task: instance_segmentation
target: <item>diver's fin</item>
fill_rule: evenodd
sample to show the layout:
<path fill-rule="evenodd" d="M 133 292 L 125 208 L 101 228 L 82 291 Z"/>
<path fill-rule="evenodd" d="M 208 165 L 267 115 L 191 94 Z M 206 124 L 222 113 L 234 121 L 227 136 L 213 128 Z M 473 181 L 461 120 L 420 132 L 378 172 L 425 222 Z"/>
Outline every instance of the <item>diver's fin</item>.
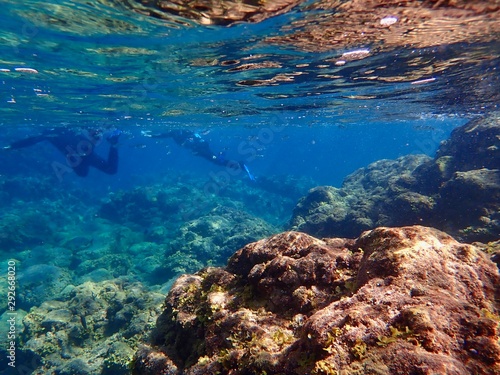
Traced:
<path fill-rule="evenodd" d="M 247 174 L 251 181 L 256 181 L 255 177 L 254 176 L 250 171 L 247 165 L 243 163 L 242 164 L 242 165 Z"/>

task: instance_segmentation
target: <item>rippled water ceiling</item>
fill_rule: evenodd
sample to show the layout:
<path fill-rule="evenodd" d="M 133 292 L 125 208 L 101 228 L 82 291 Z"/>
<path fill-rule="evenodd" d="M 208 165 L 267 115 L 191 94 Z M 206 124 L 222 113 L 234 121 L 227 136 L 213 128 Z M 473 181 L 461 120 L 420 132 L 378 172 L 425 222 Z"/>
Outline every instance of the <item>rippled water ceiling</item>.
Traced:
<path fill-rule="evenodd" d="M 75 114 L 83 119 L 153 119 L 210 114 L 215 118 L 262 114 L 284 110 L 323 110 L 326 115 L 343 116 L 349 113 L 360 113 L 385 119 L 394 114 L 404 117 L 432 112 L 451 113 L 477 112 L 498 106 L 500 83 L 497 69 L 500 52 L 500 1 L 377 1 L 359 0 L 337 1 L 215 1 L 89 0 L 43 2 L 28 0 L 22 4 L 11 1 L 4 9 L 9 16 L 1 34 L 0 52 L 6 57 L 0 71 L 8 81 L 6 97 L 10 106 L 4 111 L 5 121 L 16 121 L 23 115 L 28 123 L 39 116 L 41 108 L 64 121 L 74 120 Z"/>

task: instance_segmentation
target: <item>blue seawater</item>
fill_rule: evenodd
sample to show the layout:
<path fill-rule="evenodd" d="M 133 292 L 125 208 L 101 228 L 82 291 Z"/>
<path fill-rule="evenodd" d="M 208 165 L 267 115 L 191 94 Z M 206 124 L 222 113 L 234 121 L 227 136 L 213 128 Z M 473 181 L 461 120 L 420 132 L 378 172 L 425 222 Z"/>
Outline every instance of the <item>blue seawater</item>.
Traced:
<path fill-rule="evenodd" d="M 234 202 L 232 207 L 249 212 L 284 228 L 296 201 L 310 188 L 321 185 L 340 186 L 347 175 L 379 159 L 393 159 L 410 154 L 432 155 L 453 129 L 498 107 L 498 43 L 487 23 L 471 41 L 459 38 L 424 44 L 418 38 L 412 43 L 368 40 L 323 47 L 325 41 L 296 44 L 291 36 L 302 31 L 308 22 L 320 32 L 323 18 L 329 14 L 307 3 L 258 22 L 202 22 L 200 16 L 167 15 L 152 17 L 130 2 L 66 1 L 41 2 L 33 0 L 24 2 L 4 1 L 0 33 L 1 125 L 0 146 L 7 147 L 14 142 L 55 129 L 70 130 L 82 135 L 88 128 L 102 130 L 102 138 L 92 144 L 92 151 L 106 159 L 109 146 L 105 139 L 115 129 L 120 129 L 118 172 L 112 176 L 92 168 L 84 179 L 71 172 L 69 158 L 46 141 L 16 150 L 2 150 L 0 169 L 3 213 L 3 258 L 8 259 L 35 246 L 58 246 L 74 236 L 99 237 L 104 224 L 95 222 L 104 203 L 124 191 L 146 190 L 145 199 L 157 200 L 161 183 L 167 186 L 162 194 L 176 201 L 153 209 L 183 212 L 166 226 L 170 238 L 185 220 L 189 197 L 207 201 L 199 215 L 218 205 L 209 193 Z M 258 181 L 254 184 L 243 171 L 234 171 L 206 160 L 174 140 L 146 137 L 175 129 L 187 130 L 200 134 L 216 156 L 244 163 Z M 134 223 L 133 231 L 150 231 L 150 226 L 166 225 L 151 212 L 152 220 Z M 381 33 L 386 23 L 400 20 L 387 10 L 387 17 L 375 20 Z M 189 192 L 177 203 L 174 184 L 182 185 Z M 440 30 L 422 26 L 421 33 L 438 39 Z M 75 265 L 79 264 L 78 249 L 68 249 L 74 252 Z M 249 198 L 242 195 L 245 190 L 252 190 Z M 129 210 L 141 208 L 139 200 Z M 282 201 L 268 194 L 281 194 Z M 197 212 L 198 201 L 189 212 Z"/>
<path fill-rule="evenodd" d="M 454 13 L 419 19 L 419 11 L 381 5 L 372 15 L 372 24 L 352 16 L 336 17 L 346 10 L 334 2 L 303 1 L 273 14 L 237 19 L 212 17 L 202 6 L 176 13 L 161 12 L 150 2 L 90 0 L 3 1 L 0 18 L 0 244 L 1 276 L 6 275 L 8 264 L 16 264 L 19 309 L 38 308 L 44 301 L 68 314 L 60 305 L 81 297 L 78 291 L 93 290 L 81 303 L 92 306 L 109 294 L 100 283 L 90 287 L 82 282 L 114 279 L 118 290 L 138 281 L 145 288 L 165 292 L 179 274 L 196 271 L 207 265 L 223 265 L 234 251 L 250 242 L 287 229 L 296 203 L 312 188 L 324 185 L 340 188 L 346 176 L 377 161 L 421 153 L 431 157 L 455 128 L 498 109 L 500 54 L 498 21 L 479 12 L 466 28 L 467 18 L 453 17 Z M 90 151 L 106 160 L 111 146 L 106 138 L 121 130 L 116 148 L 118 159 L 116 174 L 107 174 L 93 167 L 84 178 L 71 171 L 80 156 Z M 85 141 L 58 149 L 49 141 L 62 132 L 71 132 Z M 46 133 L 48 137 L 27 147 L 12 149 L 15 142 Z M 183 141 L 153 136 L 173 131 L 193 132 Z M 199 137 L 214 155 L 212 160 L 190 146 Z M 328 27 L 341 21 L 346 23 L 341 33 Z M 1 278 L 0 292 L 7 296 L 7 286 Z M 101 131 L 97 138 L 89 137 L 89 129 Z M 7 303 L 0 302 L 0 314 L 7 312 Z M 120 310 L 112 305 L 107 312 Z"/>

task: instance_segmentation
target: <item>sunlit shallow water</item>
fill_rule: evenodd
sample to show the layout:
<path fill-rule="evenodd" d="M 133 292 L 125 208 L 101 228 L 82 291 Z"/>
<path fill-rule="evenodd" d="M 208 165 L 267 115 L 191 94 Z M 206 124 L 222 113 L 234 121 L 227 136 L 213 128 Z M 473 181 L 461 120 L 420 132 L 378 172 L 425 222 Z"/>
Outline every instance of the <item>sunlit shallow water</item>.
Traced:
<path fill-rule="evenodd" d="M 236 147 L 246 140 L 253 141 L 255 168 L 264 172 L 292 172 L 320 177 L 318 182 L 339 185 L 345 175 L 374 160 L 421 152 L 431 155 L 452 128 L 497 107 L 499 87 L 497 27 L 494 21 L 497 8 L 465 7 L 436 9 L 418 8 L 411 2 L 398 6 L 389 4 L 361 16 L 356 1 L 350 8 L 335 2 L 302 3 L 273 17 L 264 12 L 262 22 L 245 22 L 229 11 L 209 21 L 198 14 L 153 11 L 154 5 L 141 6 L 134 2 L 4 2 L 0 40 L 1 118 L 3 144 L 37 132 L 33 127 L 79 127 L 120 128 L 128 133 L 127 148 L 152 146 L 151 142 L 141 136 L 141 131 L 188 127 L 200 131 L 215 128 L 224 134 L 212 133 L 209 140 L 217 151 L 223 148 L 240 153 Z M 126 151 L 135 160 L 145 153 Z M 158 158 L 170 162 L 164 153 Z M 351 18 L 341 17 L 350 10 Z M 145 156 L 148 165 L 156 163 Z"/>

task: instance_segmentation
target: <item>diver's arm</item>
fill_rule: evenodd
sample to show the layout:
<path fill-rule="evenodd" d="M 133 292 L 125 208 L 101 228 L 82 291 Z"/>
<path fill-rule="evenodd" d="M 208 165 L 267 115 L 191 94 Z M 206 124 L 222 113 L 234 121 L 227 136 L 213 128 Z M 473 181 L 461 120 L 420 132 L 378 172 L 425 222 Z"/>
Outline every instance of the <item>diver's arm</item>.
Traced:
<path fill-rule="evenodd" d="M 12 149 L 18 149 L 22 148 L 29 147 L 40 142 L 47 140 L 47 139 L 46 135 L 39 135 L 37 136 L 30 137 L 12 143 L 11 145 L 5 147 L 3 148 L 8 150 Z"/>
<path fill-rule="evenodd" d="M 143 131 L 141 132 L 143 136 L 151 138 L 170 138 L 174 137 L 175 133 L 176 132 L 172 131 L 161 133 L 151 133 L 151 131 Z"/>

